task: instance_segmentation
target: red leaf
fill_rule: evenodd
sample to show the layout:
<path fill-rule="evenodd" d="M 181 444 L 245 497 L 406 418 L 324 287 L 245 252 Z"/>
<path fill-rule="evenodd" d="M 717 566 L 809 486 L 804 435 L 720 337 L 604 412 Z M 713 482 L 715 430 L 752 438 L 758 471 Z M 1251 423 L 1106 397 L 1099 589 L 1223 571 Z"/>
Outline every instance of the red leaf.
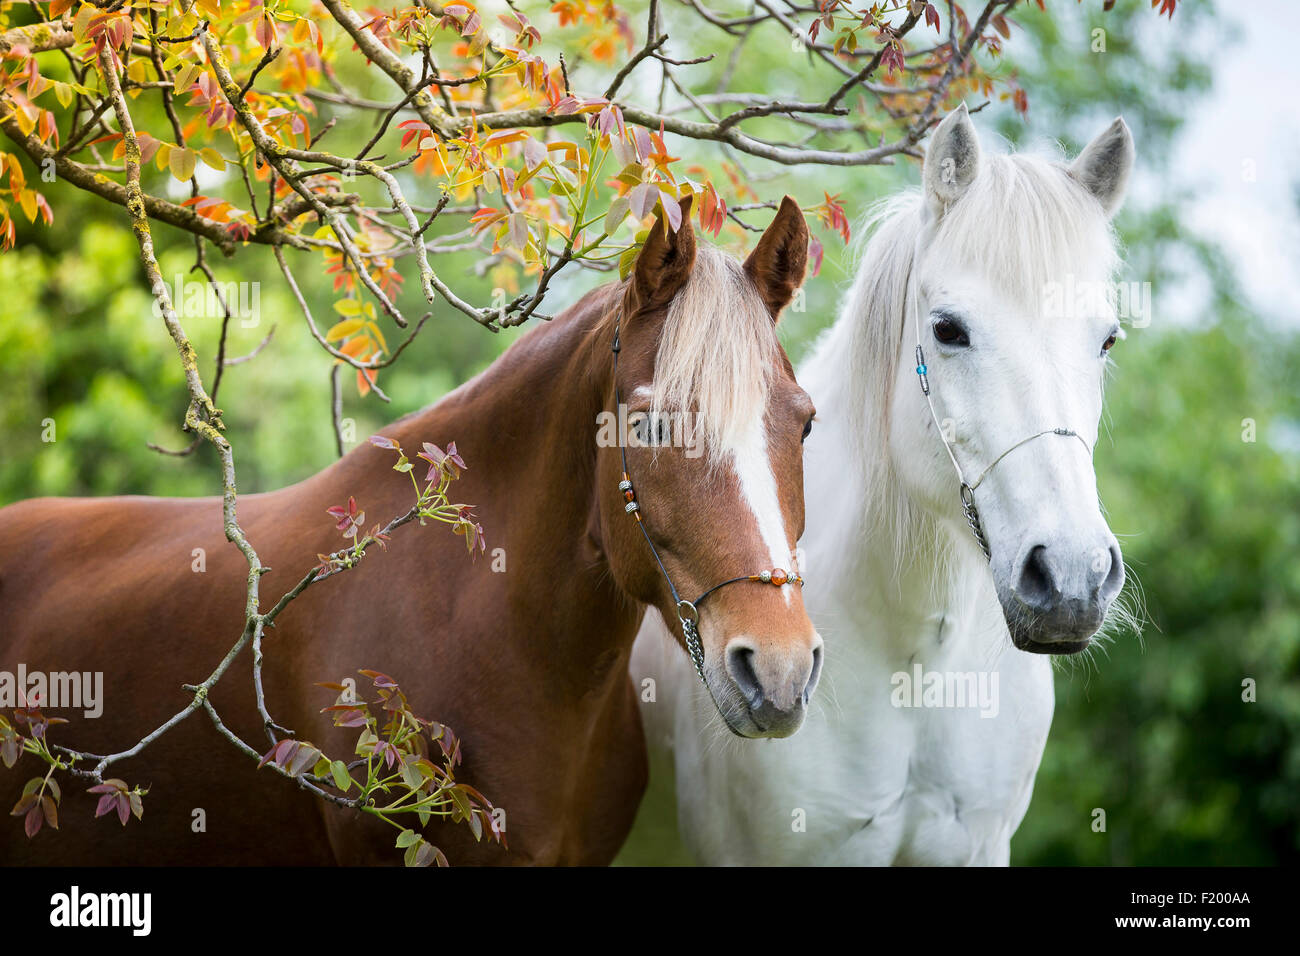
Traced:
<path fill-rule="evenodd" d="M 41 797 L 41 808 L 46 822 L 54 829 L 58 829 L 58 819 L 57 808 L 52 797 L 46 796 Z"/>
<path fill-rule="evenodd" d="M 813 277 L 817 276 L 821 268 L 824 254 L 824 248 L 821 242 L 815 237 L 810 237 L 809 246 L 809 255 L 811 262 L 811 274 Z"/>

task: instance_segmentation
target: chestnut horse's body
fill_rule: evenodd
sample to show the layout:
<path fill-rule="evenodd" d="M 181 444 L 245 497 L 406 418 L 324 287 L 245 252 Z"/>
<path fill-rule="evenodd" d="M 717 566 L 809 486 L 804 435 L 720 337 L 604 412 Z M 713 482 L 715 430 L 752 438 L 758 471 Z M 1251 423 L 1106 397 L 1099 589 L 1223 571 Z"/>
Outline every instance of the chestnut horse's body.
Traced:
<path fill-rule="evenodd" d="M 386 553 L 374 548 L 356 569 L 303 593 L 280 618 L 264 644 L 267 699 L 275 719 L 334 755 L 349 756 L 356 732 L 340 732 L 318 713 L 334 696 L 313 682 L 339 680 L 365 666 L 393 674 L 419 712 L 447 723 L 466 737 L 463 777 L 505 810 L 510 851 L 462 837 L 463 827 L 442 829 L 436 837 L 453 861 L 604 862 L 615 854 L 630 824 L 647 774 L 635 701 L 626 673 L 627 655 L 642 611 L 613 586 L 587 531 L 592 518 L 591 495 L 535 495 L 542 475 L 578 490 L 595 486 L 592 428 L 609 380 L 579 384 L 578 371 L 610 353 L 601 325 L 611 291 L 602 289 L 561 320 L 525 336 L 501 362 L 433 407 L 384 430 L 408 448 L 455 439 L 471 465 L 454 487 L 455 499 L 475 503 L 491 545 L 505 547 L 505 572 L 467 557 L 462 541 L 439 526 L 402 528 Z M 116 753 L 159 725 L 187 700 L 180 684 L 204 679 L 241 632 L 247 564 L 223 534 L 221 499 L 124 498 L 31 500 L 4 509 L 0 528 L 0 605 L 3 609 L 2 657 L 8 669 L 103 671 L 104 716 L 94 721 L 52 710 L 73 720 L 51 734 L 89 752 Z M 325 805 L 256 765 L 224 740 L 200 712 L 111 773 L 150 788 L 143 825 L 91 820 L 92 798 L 67 789 L 59 833 L 42 833 L 31 843 L 12 825 L 0 831 L 4 862 L 315 863 L 392 859 L 392 839 L 382 823 Z M 409 480 L 391 470 L 392 456 L 366 444 L 295 487 L 239 499 L 240 522 L 268 566 L 261 592 L 272 600 L 295 584 L 317 555 L 344 543 L 324 511 L 354 494 L 372 518 L 403 514 L 414 499 Z M 255 746 L 264 744 L 245 654 L 212 693 L 226 724 Z M 0 801 L 12 806 L 28 773 L 0 772 Z M 206 811 L 206 833 L 191 832 L 193 809 Z M 191 570 L 200 547 L 206 553 L 206 571 Z"/>
<path fill-rule="evenodd" d="M 266 698 L 272 718 L 335 757 L 350 758 L 357 731 L 334 728 L 320 710 L 334 703 L 334 693 L 315 686 L 373 668 L 395 676 L 418 714 L 449 724 L 462 738 L 464 761 L 456 774 L 504 811 L 508 846 L 475 842 L 465 825 L 432 825 L 427 832 L 453 863 L 605 863 L 613 858 L 632 824 L 647 775 L 642 730 L 627 664 L 645 601 L 671 607 L 618 490 L 618 451 L 596 447 L 596 417 L 613 403 L 612 322 L 623 316 L 624 395 L 653 376 L 664 313 L 693 266 L 695 250 L 688 219 L 678 237 L 647 242 L 668 275 L 649 274 L 641 262 L 632 282 L 598 288 L 556 319 L 529 332 L 489 369 L 433 406 L 383 429 L 406 448 L 455 441 L 470 467 L 451 488 L 455 500 L 472 503 L 487 534 L 489 554 L 471 562 L 462 541 L 440 525 L 398 529 L 386 553 L 373 548 L 357 568 L 308 589 L 281 614 L 264 642 Z M 52 729 L 51 741 L 99 754 L 123 751 L 179 710 L 190 697 L 180 686 L 205 679 L 242 632 L 247 564 L 223 532 L 221 500 L 120 498 L 27 500 L 0 510 L 0 670 L 103 672 L 103 716 L 47 710 L 72 722 Z M 326 804 L 241 754 L 200 711 L 106 774 L 148 787 L 143 821 L 92 820 L 95 799 L 65 773 L 59 828 L 26 840 L 19 825 L 0 827 L 0 861 L 12 864 L 300 864 L 396 862 L 392 829 L 367 815 Z M 283 490 L 238 498 L 238 520 L 270 570 L 262 579 L 263 610 L 296 584 L 316 558 L 345 544 L 325 510 L 355 495 L 372 523 L 407 512 L 415 493 L 388 453 L 366 444 L 308 480 Z M 745 530 L 744 519 L 727 511 L 729 479 L 702 466 L 698 501 L 664 501 L 655 525 L 668 567 L 685 589 L 722 563 L 754 561 L 753 536 L 712 534 L 706 551 L 692 556 L 668 532 L 684 516 Z M 807 659 L 813 633 L 796 592 L 755 586 L 701 618 L 714 660 L 722 624 L 774 641 L 748 620 L 787 621 Z M 211 694 L 227 726 L 258 749 L 269 747 L 254 703 L 250 653 L 242 654 Z M 13 806 L 25 781 L 45 767 L 26 755 L 13 770 L 0 769 L 0 805 Z M 648 451 L 634 458 L 648 490 L 690 464 L 668 454 L 652 468 Z M 798 471 L 800 417 L 772 470 Z M 790 542 L 802 528 L 802 499 L 786 494 Z M 647 512 L 652 493 L 638 485 Z"/>

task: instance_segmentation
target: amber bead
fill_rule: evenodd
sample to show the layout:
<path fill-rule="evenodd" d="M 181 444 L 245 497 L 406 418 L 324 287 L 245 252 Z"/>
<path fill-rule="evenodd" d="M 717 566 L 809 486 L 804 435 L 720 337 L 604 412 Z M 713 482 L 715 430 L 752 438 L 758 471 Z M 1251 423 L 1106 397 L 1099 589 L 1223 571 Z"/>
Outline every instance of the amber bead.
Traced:
<path fill-rule="evenodd" d="M 771 571 L 771 579 L 772 583 L 779 586 L 784 585 L 787 581 L 787 573 L 782 569 L 778 568 Z"/>

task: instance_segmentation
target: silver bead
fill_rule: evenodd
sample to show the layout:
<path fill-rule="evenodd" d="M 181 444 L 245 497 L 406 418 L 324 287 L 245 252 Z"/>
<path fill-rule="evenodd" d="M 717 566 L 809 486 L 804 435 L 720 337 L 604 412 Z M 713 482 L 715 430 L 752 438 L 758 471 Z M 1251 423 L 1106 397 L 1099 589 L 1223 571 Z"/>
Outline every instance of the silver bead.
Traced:
<path fill-rule="evenodd" d="M 766 583 L 771 583 L 771 572 L 767 570 L 764 570 L 759 573 L 759 578 L 761 582 Z"/>
<path fill-rule="evenodd" d="M 620 491 L 625 492 L 632 489 L 632 483 L 628 480 L 623 480 L 619 483 L 618 487 Z"/>
<path fill-rule="evenodd" d="M 630 501 L 625 506 L 625 512 L 630 514 L 639 510 L 639 507 L 636 501 Z"/>

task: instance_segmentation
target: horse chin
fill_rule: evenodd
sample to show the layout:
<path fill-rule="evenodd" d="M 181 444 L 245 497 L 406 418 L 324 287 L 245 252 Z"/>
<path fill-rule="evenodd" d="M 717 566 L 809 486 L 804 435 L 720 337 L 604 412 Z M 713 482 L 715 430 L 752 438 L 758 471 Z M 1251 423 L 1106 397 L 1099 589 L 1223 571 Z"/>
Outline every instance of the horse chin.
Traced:
<path fill-rule="evenodd" d="M 728 730 L 735 736 L 746 739 L 755 739 L 765 736 L 763 730 L 748 714 L 736 715 L 720 710 L 719 712 Z"/>
<path fill-rule="evenodd" d="M 714 698 L 716 708 L 728 730 L 735 736 L 746 739 L 777 738 L 792 736 L 802 725 L 805 708 L 800 708 L 797 719 L 785 721 L 778 727 L 767 727 L 761 724 L 746 705 L 727 694 L 720 701 L 710 685 L 710 693 Z"/>
<path fill-rule="evenodd" d="M 737 737 L 748 739 L 773 738 L 780 738 L 792 736 L 801 726 L 802 720 L 797 725 L 779 728 L 766 728 L 760 725 L 747 712 L 738 718 L 720 711 L 728 730 Z"/>
<path fill-rule="evenodd" d="M 1018 636 L 1014 630 L 1012 636 L 1013 645 L 1018 649 L 1029 653 L 1067 656 L 1077 654 L 1087 649 L 1092 643 L 1092 636 L 1079 639 L 1057 640 L 1042 640 L 1032 637 Z"/>
<path fill-rule="evenodd" d="M 1003 602 L 1004 615 L 1013 645 L 1018 649 L 1030 653 L 1066 656 L 1080 653 L 1089 647 L 1101 625 L 1102 620 L 1090 621 L 1050 622 L 1033 615 L 1013 598 L 1008 602 Z"/>

